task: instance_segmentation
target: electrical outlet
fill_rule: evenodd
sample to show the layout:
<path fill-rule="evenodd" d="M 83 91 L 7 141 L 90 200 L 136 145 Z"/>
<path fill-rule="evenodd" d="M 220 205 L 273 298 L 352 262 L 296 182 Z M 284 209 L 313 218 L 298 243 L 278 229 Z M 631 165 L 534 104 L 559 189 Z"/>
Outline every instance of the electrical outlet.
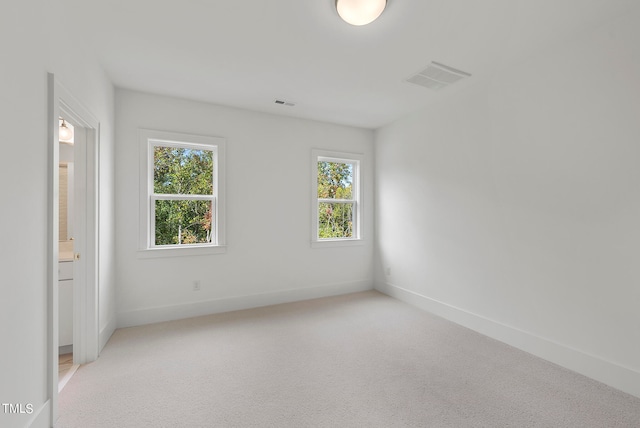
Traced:
<path fill-rule="evenodd" d="M 200 280 L 194 280 L 193 283 L 193 291 L 200 291 L 201 289 L 201 285 Z"/>

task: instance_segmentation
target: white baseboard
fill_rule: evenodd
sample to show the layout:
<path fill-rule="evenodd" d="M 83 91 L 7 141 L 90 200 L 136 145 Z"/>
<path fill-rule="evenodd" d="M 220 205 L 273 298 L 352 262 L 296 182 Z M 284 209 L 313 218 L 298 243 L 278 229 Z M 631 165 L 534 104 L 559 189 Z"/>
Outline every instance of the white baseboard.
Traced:
<path fill-rule="evenodd" d="M 48 428 L 52 425 L 50 420 L 51 416 L 51 401 L 47 400 L 44 404 L 34 411 L 29 421 L 26 425 L 26 427 L 31 428 Z"/>
<path fill-rule="evenodd" d="M 388 283 L 377 283 L 375 287 L 378 291 L 475 331 L 576 372 L 640 398 L 640 372 L 635 370 L 573 348 L 535 335 L 433 299 Z"/>
<path fill-rule="evenodd" d="M 278 304 L 357 292 L 370 290 L 374 288 L 371 280 L 362 280 L 344 283 L 330 284 L 312 287 L 283 290 L 272 292 L 218 299 L 167 306 L 148 308 L 118 313 L 117 322 L 117 328 L 129 327 L 186 318 L 273 305 Z"/>
<path fill-rule="evenodd" d="M 100 353 L 114 332 L 116 328 L 116 317 L 114 314 L 107 323 L 105 327 L 100 330 L 99 337 L 99 351 Z"/>
<path fill-rule="evenodd" d="M 58 355 L 63 355 L 68 354 L 73 352 L 73 346 L 72 344 L 70 345 L 60 346 L 58 351 Z"/>

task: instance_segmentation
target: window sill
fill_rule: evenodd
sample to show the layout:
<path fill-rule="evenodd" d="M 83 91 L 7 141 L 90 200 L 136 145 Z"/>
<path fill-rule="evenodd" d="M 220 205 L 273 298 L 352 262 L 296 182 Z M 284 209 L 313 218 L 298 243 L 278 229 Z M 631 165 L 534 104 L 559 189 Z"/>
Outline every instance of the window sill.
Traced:
<path fill-rule="evenodd" d="M 361 246 L 365 244 L 364 239 L 328 239 L 324 240 L 316 240 L 311 242 L 311 248 L 319 248 L 342 247 Z"/>
<path fill-rule="evenodd" d="M 152 248 L 139 250 L 136 257 L 144 259 L 151 258 L 173 257 L 190 256 L 196 256 L 218 254 L 226 253 L 226 246 L 219 245 L 221 246 L 200 246 L 157 248 Z"/>

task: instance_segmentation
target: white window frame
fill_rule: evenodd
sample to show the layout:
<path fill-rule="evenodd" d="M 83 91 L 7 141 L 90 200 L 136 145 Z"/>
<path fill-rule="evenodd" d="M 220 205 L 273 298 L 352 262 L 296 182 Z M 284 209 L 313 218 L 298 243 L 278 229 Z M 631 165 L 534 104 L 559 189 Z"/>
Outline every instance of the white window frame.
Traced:
<path fill-rule="evenodd" d="M 364 155 L 352 153 L 333 151 L 318 149 L 313 149 L 311 159 L 311 199 L 312 215 L 311 244 L 312 248 L 318 248 L 344 246 L 363 245 L 363 240 L 362 232 L 363 230 L 363 193 L 362 172 L 364 159 Z M 353 164 L 352 191 L 352 199 L 347 200 L 335 199 L 326 199 L 318 198 L 318 172 L 317 174 L 318 163 L 322 161 Z M 319 204 L 324 202 L 333 203 L 353 203 L 353 237 L 345 238 L 319 238 L 319 219 L 318 212 Z"/>
<path fill-rule="evenodd" d="M 146 258 L 214 254 L 226 252 L 225 227 L 225 154 L 226 142 L 224 138 L 142 129 L 139 131 L 140 151 L 140 194 L 139 257 Z M 213 151 L 214 168 L 213 181 L 214 194 L 210 195 L 162 195 L 154 193 L 153 173 L 154 167 L 154 152 L 153 147 L 180 147 Z M 154 242 L 155 238 L 155 204 L 156 200 L 211 200 L 213 204 L 212 234 L 210 243 L 155 246 Z"/>

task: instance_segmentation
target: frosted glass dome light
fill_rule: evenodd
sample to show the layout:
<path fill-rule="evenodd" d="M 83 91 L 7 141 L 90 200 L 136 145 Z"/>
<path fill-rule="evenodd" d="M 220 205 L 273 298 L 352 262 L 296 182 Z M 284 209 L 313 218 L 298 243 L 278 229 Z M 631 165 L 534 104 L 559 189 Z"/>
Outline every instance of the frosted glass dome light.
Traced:
<path fill-rule="evenodd" d="M 73 130 L 69 128 L 65 120 L 63 119 L 62 118 L 62 122 L 59 126 L 59 140 L 62 141 L 67 141 L 72 140 L 73 136 Z"/>
<path fill-rule="evenodd" d="M 369 24 L 379 17 L 384 10 L 387 2 L 386 0 L 336 0 L 336 8 L 339 15 L 343 20 L 352 25 L 359 26 Z"/>

